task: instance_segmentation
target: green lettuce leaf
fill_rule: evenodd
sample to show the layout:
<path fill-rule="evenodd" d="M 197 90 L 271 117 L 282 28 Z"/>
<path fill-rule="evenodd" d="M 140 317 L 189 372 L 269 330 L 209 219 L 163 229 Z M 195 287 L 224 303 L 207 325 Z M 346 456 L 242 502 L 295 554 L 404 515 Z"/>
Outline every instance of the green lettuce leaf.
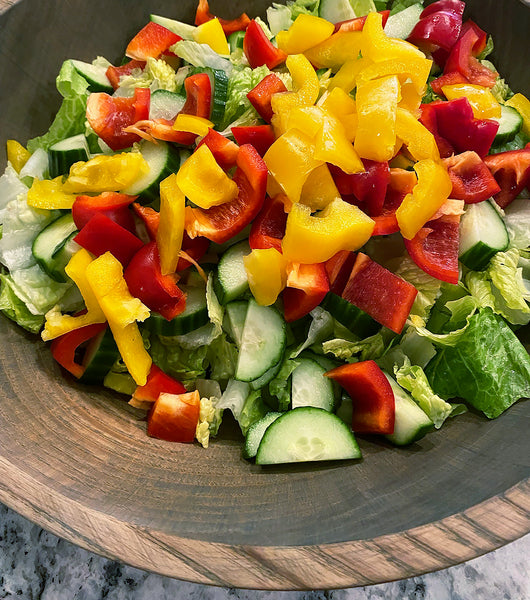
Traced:
<path fill-rule="evenodd" d="M 238 423 L 244 436 L 251 425 L 265 416 L 270 410 L 261 398 L 261 390 L 254 390 L 256 391 L 251 391 L 245 402 L 238 419 Z"/>
<path fill-rule="evenodd" d="M 178 339 L 172 338 L 162 338 L 159 336 L 153 335 L 150 339 L 151 345 L 149 350 L 155 364 L 169 375 L 182 382 L 185 387 L 187 388 L 194 383 L 196 379 L 205 377 L 208 364 L 207 355 L 208 349 L 208 345 L 193 346 L 187 347 L 180 344 Z"/>
<path fill-rule="evenodd" d="M 44 324 L 44 315 L 35 315 L 31 313 L 23 302 L 21 301 L 13 290 L 11 276 L 4 274 L 0 274 L 0 310 L 9 318 L 25 329 L 33 333 L 38 333 Z"/>
<path fill-rule="evenodd" d="M 478 410 L 482 411 L 488 418 L 494 418 L 498 416 L 519 399 L 530 396 L 530 358 L 526 350 L 503 319 L 488 308 L 482 308 L 470 318 L 468 327 L 455 346 L 442 348 L 426 368 L 426 374 L 435 392 L 444 398 L 461 397 Z"/>
<path fill-rule="evenodd" d="M 355 341 L 337 338 L 326 341 L 321 345 L 325 354 L 333 354 L 337 359 L 353 362 L 367 360 L 375 360 L 383 356 L 388 347 L 388 342 L 383 333 L 379 332 L 377 334 L 361 340 Z"/>
<path fill-rule="evenodd" d="M 200 44 L 194 41 L 186 40 L 182 40 L 171 46 L 170 50 L 187 62 L 196 67 L 208 67 L 225 71 L 229 77 L 232 70 L 232 65 L 228 59 L 222 57 L 213 50 L 207 44 Z"/>
<path fill-rule="evenodd" d="M 517 198 L 505 210 L 504 219 L 510 238 L 510 246 L 514 247 L 521 250 L 524 250 L 530 247 L 530 203 L 527 198 Z"/>
<path fill-rule="evenodd" d="M 271 72 L 266 65 L 254 69 L 249 67 L 245 67 L 237 71 L 233 71 L 229 79 L 228 86 L 228 93 L 225 110 L 223 129 L 227 128 L 231 123 L 235 121 L 242 115 L 251 109 L 257 119 L 257 114 L 254 110 L 247 97 L 247 93 L 253 89 L 262 79 Z"/>
<path fill-rule="evenodd" d="M 292 373 L 299 365 L 301 362 L 295 359 L 286 358 L 283 363 L 277 375 L 269 384 L 269 393 L 278 400 L 279 411 L 283 411 L 288 409 L 291 401 L 291 389 L 290 382 L 287 383 Z"/>
<path fill-rule="evenodd" d="M 271 33 L 276 36 L 278 32 L 289 29 L 289 28 L 293 22 L 291 11 L 289 7 L 283 4 L 273 3 L 272 6 L 267 9 L 267 19 Z"/>

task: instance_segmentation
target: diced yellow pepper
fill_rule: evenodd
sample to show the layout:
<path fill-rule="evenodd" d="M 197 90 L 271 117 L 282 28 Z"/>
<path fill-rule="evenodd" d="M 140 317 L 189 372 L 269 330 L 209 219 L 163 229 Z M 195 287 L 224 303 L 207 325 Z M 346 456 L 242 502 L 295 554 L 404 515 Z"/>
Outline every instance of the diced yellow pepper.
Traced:
<path fill-rule="evenodd" d="M 31 153 L 25 148 L 19 142 L 15 140 L 8 140 L 6 144 L 7 155 L 7 159 L 17 173 L 19 173 L 30 157 Z"/>
<path fill-rule="evenodd" d="M 409 56 L 376 62 L 368 66 L 361 71 L 358 76 L 358 82 L 363 82 L 391 75 L 397 75 L 401 84 L 405 83 L 408 79 L 411 81 L 417 93 L 423 95 L 432 66 L 432 61 L 418 56 Z"/>
<path fill-rule="evenodd" d="M 331 90 L 338 87 L 347 93 L 349 93 L 356 87 L 359 74 L 362 71 L 373 62 L 370 59 L 362 57 L 363 58 L 350 59 L 344 62 L 334 77 L 332 78 L 328 89 Z"/>
<path fill-rule="evenodd" d="M 323 164 L 312 171 L 309 175 L 302 189 L 300 200 L 301 203 L 307 206 L 313 211 L 317 211 L 323 209 L 334 200 L 342 197 L 338 191 L 327 165 Z"/>
<path fill-rule="evenodd" d="M 354 147 L 360 157 L 382 162 L 389 160 L 393 157 L 396 141 L 396 116 L 397 106 L 400 99 L 400 89 L 398 77 L 394 75 L 366 82 L 358 85 L 356 97 L 358 124 Z"/>
<path fill-rule="evenodd" d="M 57 306 L 47 313 L 44 329 L 42 333 L 42 340 L 48 341 L 56 338 L 64 334 L 87 325 L 98 323 L 104 323 L 106 318 L 88 281 L 86 273 L 88 267 L 94 259 L 87 250 L 81 249 L 73 255 L 65 269 L 66 274 L 71 278 L 78 288 L 83 298 L 87 312 L 78 316 L 62 315 Z"/>
<path fill-rule="evenodd" d="M 265 249 L 253 249 L 250 254 L 244 257 L 243 260 L 248 279 L 250 290 L 258 304 L 265 306 L 271 305 L 277 300 L 278 296 L 285 287 L 287 279 L 287 261 L 283 255 L 275 248 L 269 248 Z"/>
<path fill-rule="evenodd" d="M 407 147 L 410 154 L 417 161 L 428 159 L 436 161 L 440 160 L 439 150 L 434 137 L 432 133 L 408 111 L 398 107 L 396 115 L 396 135 Z"/>
<path fill-rule="evenodd" d="M 346 61 L 358 57 L 361 47 L 362 36 L 360 31 L 353 32 L 337 32 L 321 43 L 311 48 L 304 53 L 311 63 L 318 68 L 330 68 L 337 71 Z"/>
<path fill-rule="evenodd" d="M 276 37 L 276 41 L 279 48 L 288 54 L 297 54 L 305 52 L 308 49 L 321 43 L 332 35 L 334 31 L 334 25 L 325 19 L 307 14 L 300 14 L 287 31 L 279 31 Z"/>
<path fill-rule="evenodd" d="M 285 235 L 282 244 L 284 256 L 291 261 L 308 264 L 324 262 L 341 250 L 355 251 L 367 242 L 371 235 L 375 224 L 372 220 L 357 207 L 346 202 L 341 199 L 335 199 L 322 212 L 312 216 L 310 207 L 300 204 L 294 204 L 288 216 Z"/>
<path fill-rule="evenodd" d="M 323 162 L 313 158 L 314 148 L 314 143 L 307 135 L 295 129 L 291 129 L 276 140 L 271 146 L 264 156 L 264 161 L 273 177 L 292 202 L 298 202 L 305 182 L 311 172 Z"/>
<path fill-rule="evenodd" d="M 423 94 L 419 94 L 416 90 L 411 82 L 406 82 L 401 84 L 401 99 L 398 105 L 399 107 L 407 110 L 418 118 L 421 116 L 420 107 L 422 100 Z"/>
<path fill-rule="evenodd" d="M 406 196 L 396 212 L 397 219 L 402 235 L 407 239 L 412 239 L 424 225 L 448 199 L 452 189 L 452 184 L 446 169 L 442 163 L 427 159 L 418 162 L 413 166 L 418 178 L 418 182 L 411 193 Z"/>
<path fill-rule="evenodd" d="M 194 204 L 202 208 L 207 209 L 233 200 L 238 194 L 237 184 L 227 175 L 219 165 L 207 145 L 203 144 L 184 162 L 177 174 L 177 185 L 187 198 Z"/>
<path fill-rule="evenodd" d="M 324 120 L 315 144 L 314 159 L 333 164 L 341 169 L 346 173 L 351 174 L 364 171 L 364 166 L 347 135 L 343 126 L 338 120 L 330 116 Z"/>
<path fill-rule="evenodd" d="M 524 133 L 528 136 L 530 136 L 530 101 L 527 97 L 520 93 L 516 93 L 513 97 L 506 101 L 505 104 L 517 110 L 523 119 L 523 125 L 522 129 Z"/>
<path fill-rule="evenodd" d="M 91 262 L 86 269 L 86 276 L 89 284 L 102 310 L 106 317 L 122 359 L 137 385 L 145 385 L 152 363 L 152 359 L 144 346 L 142 337 L 136 321 L 142 321 L 149 317 L 149 309 L 141 303 L 139 299 L 132 296 L 129 291 L 123 275 L 123 269 L 121 264 L 111 253 L 107 252 Z"/>
<path fill-rule="evenodd" d="M 473 112 L 475 118 L 479 119 L 500 118 L 501 114 L 501 106 L 488 88 L 482 86 L 471 84 L 454 84 L 442 86 L 442 90 L 447 99 L 450 100 L 466 97 L 471 105 Z"/>
<path fill-rule="evenodd" d="M 178 185 L 178 180 L 177 175 L 172 174 L 160 183 L 160 222 L 156 236 L 157 246 L 159 251 L 161 271 L 163 275 L 174 273 L 176 271 L 183 239 L 185 219 L 185 197 Z"/>
<path fill-rule="evenodd" d="M 194 40 L 199 43 L 208 45 L 212 50 L 221 55 L 230 55 L 230 50 L 227 40 L 219 19 L 215 18 L 200 25 L 194 30 L 193 35 Z"/>
<path fill-rule="evenodd" d="M 337 118 L 340 120 L 345 116 L 356 112 L 356 104 L 354 99 L 340 87 L 335 87 L 319 100 L 319 106 L 324 109 L 332 113 Z"/>
<path fill-rule="evenodd" d="M 69 194 L 64 191 L 63 178 L 60 176 L 52 180 L 42 180 L 34 179 L 32 185 L 27 194 L 27 201 L 28 205 L 34 208 L 45 209 L 49 210 L 56 209 L 71 209 L 76 198 L 76 194 Z"/>
<path fill-rule="evenodd" d="M 71 166 L 69 175 L 64 184 L 64 191 L 70 193 L 79 193 L 90 192 L 99 193 L 107 191 L 124 191 L 137 180 L 149 172 L 149 166 L 140 153 L 136 152 L 128 152 L 112 155 L 99 155 L 85 162 L 78 162 Z"/>
<path fill-rule="evenodd" d="M 309 106 L 307 107 L 295 107 L 289 114 L 287 121 L 287 130 L 294 129 L 300 131 L 312 139 L 315 139 L 319 132 L 326 114 L 322 108 L 317 106 Z"/>
<path fill-rule="evenodd" d="M 209 129 L 214 127 L 213 123 L 207 119 L 193 115 L 179 113 L 176 118 L 173 127 L 173 129 L 184 132 L 194 133 L 199 136 L 204 136 L 208 134 Z"/>

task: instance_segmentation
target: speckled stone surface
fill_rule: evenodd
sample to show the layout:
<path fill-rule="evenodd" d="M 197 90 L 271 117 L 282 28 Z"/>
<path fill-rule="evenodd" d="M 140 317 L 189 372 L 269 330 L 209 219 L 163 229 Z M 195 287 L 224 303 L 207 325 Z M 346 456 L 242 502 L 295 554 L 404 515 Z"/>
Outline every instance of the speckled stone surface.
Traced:
<path fill-rule="evenodd" d="M 0 599 L 15 598 L 25 600 L 214 600 L 399 600 L 530 600 L 530 535 L 487 555 L 442 571 L 411 579 L 368 587 L 331 591 L 297 592 L 263 592 L 217 588 L 188 583 L 148 573 L 95 555 L 60 539 L 21 517 L 6 507 L 0 504 Z"/>

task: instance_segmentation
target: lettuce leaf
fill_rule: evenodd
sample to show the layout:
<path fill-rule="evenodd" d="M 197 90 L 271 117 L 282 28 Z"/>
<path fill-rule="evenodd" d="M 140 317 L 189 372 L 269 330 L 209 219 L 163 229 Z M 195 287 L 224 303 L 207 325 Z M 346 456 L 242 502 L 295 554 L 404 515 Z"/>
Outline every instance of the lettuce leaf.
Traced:
<path fill-rule="evenodd" d="M 4 274 L 0 274 L 0 280 L 1 284 L 0 291 L 0 310 L 9 318 L 25 329 L 33 333 L 38 333 L 44 324 L 44 315 L 33 315 L 28 309 L 25 304 L 21 301 L 13 290 L 11 276 Z"/>
<path fill-rule="evenodd" d="M 229 79 L 228 86 L 228 93 L 223 124 L 223 129 L 225 129 L 232 123 L 249 110 L 257 119 L 257 114 L 247 98 L 247 93 L 253 89 L 260 81 L 271 72 L 266 65 L 253 69 L 249 67 L 245 67 L 237 71 L 233 71 Z"/>
<path fill-rule="evenodd" d="M 523 250 L 530 247 L 530 201 L 526 198 L 517 198 L 505 210 L 504 219 L 510 238 L 510 246 Z"/>
<path fill-rule="evenodd" d="M 188 40 L 182 40 L 171 46 L 170 50 L 187 62 L 196 67 L 208 67 L 225 71 L 229 77 L 232 71 L 232 65 L 228 59 L 222 57 L 213 50 L 207 45 Z"/>

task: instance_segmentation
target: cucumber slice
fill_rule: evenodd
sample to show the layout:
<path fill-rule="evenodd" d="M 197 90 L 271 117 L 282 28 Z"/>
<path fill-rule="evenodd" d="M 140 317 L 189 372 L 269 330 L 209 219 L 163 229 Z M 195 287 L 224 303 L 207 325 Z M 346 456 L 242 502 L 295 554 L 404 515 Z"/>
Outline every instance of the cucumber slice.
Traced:
<path fill-rule="evenodd" d="M 113 93 L 114 90 L 106 74 L 107 67 L 95 65 L 81 61 L 72 59 L 71 63 L 74 68 L 89 84 L 88 90 L 91 92 L 102 92 Z"/>
<path fill-rule="evenodd" d="M 92 340 L 87 348 L 83 359 L 83 363 L 85 370 L 79 381 L 88 384 L 101 385 L 109 372 L 120 355 L 109 326 L 107 328 Z"/>
<path fill-rule="evenodd" d="M 381 329 L 381 325 L 374 320 L 366 313 L 343 298 L 329 291 L 321 304 L 322 308 L 326 310 L 338 321 L 361 339 L 375 334 Z"/>
<path fill-rule="evenodd" d="M 395 14 L 390 15 L 384 28 L 384 31 L 387 36 L 393 38 L 405 39 L 409 37 L 420 18 L 420 16 L 424 9 L 423 4 L 416 3 Z"/>
<path fill-rule="evenodd" d="M 509 244 L 509 236 L 504 222 L 490 200 L 487 200 L 479 203 L 467 205 L 466 210 L 461 219 L 460 228 L 460 237 L 459 260 L 471 270 L 479 271 L 485 269 L 493 256 L 496 252 L 505 250 Z"/>
<path fill-rule="evenodd" d="M 200 67 L 192 70 L 191 74 L 204 73 L 208 74 L 211 83 L 212 95 L 212 101 L 210 119 L 216 128 L 220 126 L 224 120 L 225 108 L 228 96 L 228 77 L 225 71 L 206 67 Z"/>
<path fill-rule="evenodd" d="M 501 117 L 492 119 L 493 120 L 499 122 L 499 128 L 493 142 L 494 145 L 499 145 L 512 141 L 522 128 L 523 122 L 523 118 L 515 108 L 501 104 Z"/>
<path fill-rule="evenodd" d="M 175 118 L 177 114 L 181 111 L 186 101 L 186 97 L 177 93 L 162 89 L 157 89 L 150 95 L 149 119 L 164 119 L 171 120 Z"/>
<path fill-rule="evenodd" d="M 236 368 L 235 379 L 248 382 L 257 379 L 280 361 L 285 347 L 286 339 L 286 324 L 280 313 L 274 308 L 270 306 L 260 306 L 252 298 L 249 303 L 242 335 L 241 345 Z"/>
<path fill-rule="evenodd" d="M 261 419 L 252 424 L 248 430 L 246 436 L 242 456 L 247 459 L 253 458 L 255 457 L 264 434 L 269 425 L 282 415 L 284 413 L 278 412 L 269 412 Z"/>
<path fill-rule="evenodd" d="M 219 260 L 217 276 L 214 280 L 214 290 L 220 303 L 224 305 L 240 297 L 248 290 L 249 284 L 243 258 L 251 252 L 247 239 L 235 244 L 226 250 Z"/>
<path fill-rule="evenodd" d="M 156 312 L 152 312 L 150 316 L 144 323 L 145 327 L 153 333 L 164 336 L 170 336 L 183 335 L 201 327 L 209 322 L 205 286 L 188 286 L 184 285 L 180 287 L 186 295 L 186 306 L 183 312 L 169 321 Z"/>
<path fill-rule="evenodd" d="M 256 455 L 256 464 L 276 464 L 315 461 L 356 459 L 361 458 L 361 452 L 352 432 L 345 423 L 335 415 L 320 408 L 310 407 L 299 407 L 285 413 L 274 421 L 265 431 Z"/>
<path fill-rule="evenodd" d="M 178 35 L 184 39 L 188 40 L 192 40 L 194 39 L 193 35 L 196 28 L 195 26 L 165 17 L 153 14 L 151 13 L 150 18 L 151 21 L 160 25 Z"/>
<path fill-rule="evenodd" d="M 86 137 L 82 134 L 67 138 L 56 143 L 51 146 L 48 151 L 49 173 L 52 179 L 62 175 L 68 174 L 71 166 L 75 163 L 81 161 L 88 161 L 90 153 Z"/>
<path fill-rule="evenodd" d="M 309 406 L 321 408 L 329 412 L 333 412 L 335 405 L 335 394 L 333 384 L 331 380 L 324 376 L 327 370 L 320 365 L 315 361 L 308 358 L 301 358 L 299 366 L 293 371 L 291 378 L 291 400 L 293 409 L 302 406 Z"/>
<path fill-rule="evenodd" d="M 177 172 L 181 165 L 181 158 L 180 149 L 164 141 L 158 141 L 157 144 L 143 140 L 140 144 L 140 152 L 148 164 L 150 171 L 122 192 L 129 195 L 137 195 L 142 202 L 148 203 L 159 198 L 159 186 L 160 182 L 173 173 Z"/>
<path fill-rule="evenodd" d="M 70 212 L 59 217 L 42 230 L 36 237 L 32 246 L 32 252 L 34 257 L 41 268 L 53 279 L 58 282 L 64 283 L 68 281 L 64 268 L 71 256 L 79 246 L 72 241 L 77 231 Z"/>
<path fill-rule="evenodd" d="M 384 436 L 393 444 L 399 446 L 407 445 L 419 440 L 434 429 L 434 424 L 427 415 L 416 403 L 407 392 L 400 387 L 394 379 L 385 373 L 394 393 L 395 403 L 395 419 L 394 432 Z"/>
<path fill-rule="evenodd" d="M 242 335 L 248 307 L 248 302 L 244 300 L 240 301 L 233 301 L 226 305 L 224 321 L 223 325 L 225 330 L 239 349 L 241 345 Z"/>
<path fill-rule="evenodd" d="M 243 49 L 243 42 L 245 35 L 245 31 L 236 31 L 228 36 L 227 40 L 229 44 L 230 50 L 232 53 L 238 49 Z"/>
<path fill-rule="evenodd" d="M 332 23 L 336 23 L 353 19 L 356 17 L 355 13 L 349 0 L 321 0 L 319 7 L 319 16 Z"/>
<path fill-rule="evenodd" d="M 261 389 L 274 379 L 280 370 L 282 366 L 283 362 L 283 355 L 275 366 L 273 366 L 269 369 L 260 377 L 250 382 L 251 389 L 256 390 Z"/>
<path fill-rule="evenodd" d="M 373 0 L 349 0 L 356 17 L 366 16 L 369 12 L 377 11 Z"/>

